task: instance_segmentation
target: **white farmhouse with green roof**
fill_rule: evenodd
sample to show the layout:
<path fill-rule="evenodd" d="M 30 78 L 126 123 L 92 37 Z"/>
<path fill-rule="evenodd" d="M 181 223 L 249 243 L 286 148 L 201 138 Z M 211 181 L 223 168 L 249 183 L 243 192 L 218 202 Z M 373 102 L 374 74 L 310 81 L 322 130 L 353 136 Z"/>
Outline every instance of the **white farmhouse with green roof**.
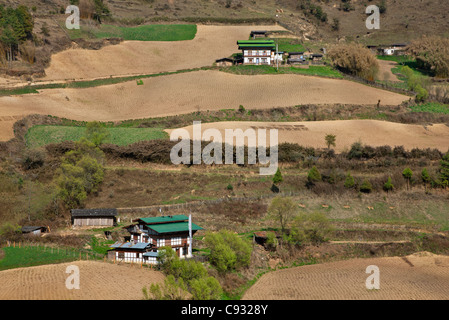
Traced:
<path fill-rule="evenodd" d="M 185 215 L 169 215 L 163 216 L 144 218 L 133 220 L 136 224 L 123 227 L 130 233 L 130 240 L 127 242 L 117 242 L 111 245 L 112 250 L 109 253 L 109 258 L 118 261 L 139 263 L 152 264 L 157 263 L 158 252 L 161 247 L 170 246 L 176 252 L 178 257 L 183 258 L 188 258 L 192 256 L 192 242 L 193 234 L 202 229 L 201 227 L 191 222 L 191 218 Z"/>
<path fill-rule="evenodd" d="M 238 40 L 237 43 L 238 47 L 243 53 L 243 64 L 256 65 L 270 65 L 275 63 L 276 47 L 274 40 Z"/>

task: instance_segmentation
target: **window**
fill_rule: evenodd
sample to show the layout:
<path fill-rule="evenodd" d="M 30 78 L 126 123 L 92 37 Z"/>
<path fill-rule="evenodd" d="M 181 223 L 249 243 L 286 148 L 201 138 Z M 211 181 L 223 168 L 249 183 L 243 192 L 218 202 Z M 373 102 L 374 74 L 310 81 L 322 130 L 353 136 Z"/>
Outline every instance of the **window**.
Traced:
<path fill-rule="evenodd" d="M 165 246 L 165 239 L 157 239 L 157 246 L 160 247 Z"/>
<path fill-rule="evenodd" d="M 171 239 L 171 242 L 172 246 L 176 246 L 181 245 L 181 237 L 175 237 Z"/>
<path fill-rule="evenodd" d="M 261 56 L 264 55 L 264 51 L 262 50 L 260 50 L 259 52 L 259 56 L 260 54 Z"/>
<path fill-rule="evenodd" d="M 253 56 L 257 55 L 257 51 L 253 50 L 252 53 Z"/>
<path fill-rule="evenodd" d="M 124 252 L 118 252 L 118 257 L 119 259 L 123 259 L 124 257 Z"/>

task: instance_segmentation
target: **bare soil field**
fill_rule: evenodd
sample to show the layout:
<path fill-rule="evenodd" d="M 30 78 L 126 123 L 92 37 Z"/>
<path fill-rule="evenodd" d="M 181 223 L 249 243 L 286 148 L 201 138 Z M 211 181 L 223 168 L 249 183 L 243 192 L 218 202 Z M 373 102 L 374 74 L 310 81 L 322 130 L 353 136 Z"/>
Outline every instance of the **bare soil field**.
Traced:
<path fill-rule="evenodd" d="M 358 141 L 371 146 L 377 146 L 390 145 L 391 147 L 402 146 L 407 149 L 420 148 L 436 148 L 445 153 L 449 148 L 449 127 L 444 124 L 436 124 L 427 126 L 406 124 L 375 120 L 340 120 L 336 121 L 318 121 L 296 122 L 228 122 L 203 123 L 201 126 L 202 131 L 212 128 L 219 129 L 224 140 L 226 129 L 241 129 L 244 131 L 251 128 L 257 132 L 258 129 L 267 129 L 267 145 L 269 145 L 269 129 L 277 129 L 279 142 L 296 143 L 303 146 L 318 148 L 326 148 L 325 139 L 326 134 L 332 134 L 336 135 L 336 144 L 335 151 L 340 152 L 349 149 L 353 143 Z M 193 126 L 184 127 L 189 131 L 191 137 L 193 137 Z M 165 130 L 170 134 L 173 130 Z"/>
<path fill-rule="evenodd" d="M 418 253 L 405 257 L 397 257 L 358 259 L 297 267 L 270 272 L 262 276 L 243 296 L 243 300 L 303 300 L 398 300 L 431 299 L 445 300 L 449 299 L 449 257 L 436 255 L 429 253 Z M 370 274 L 366 274 L 366 268 L 371 265 L 379 267 L 380 281 L 380 290 L 368 290 L 365 283 Z"/>
<path fill-rule="evenodd" d="M 143 298 L 142 289 L 145 286 L 149 287 L 153 283 L 163 283 L 164 279 L 164 275 L 159 272 L 141 268 L 136 266 L 132 267 L 125 265 L 116 265 L 108 263 L 88 261 L 77 261 L 69 263 L 47 265 L 34 267 L 6 270 L 0 272 L 0 300 L 138 300 Z M 79 267 L 80 275 L 80 289 L 74 289 L 70 290 L 66 288 L 66 279 L 71 275 L 65 272 L 68 265 L 75 265 Z"/>
<path fill-rule="evenodd" d="M 0 114 L 5 117 L 14 117 L 32 114 L 42 114 L 83 121 L 113 121 L 184 114 L 199 111 L 229 109 L 236 109 L 241 105 L 248 109 L 260 109 L 308 104 L 348 104 L 375 105 L 380 98 L 382 105 L 397 105 L 410 97 L 356 83 L 350 81 L 289 74 L 281 75 L 237 75 L 216 71 L 197 71 L 143 79 L 144 85 L 137 85 L 136 81 L 83 89 L 50 89 L 40 90 L 39 94 L 30 94 L 0 97 Z M 6 140 L 12 136 L 12 127 L 10 122 L 0 121 L 1 133 L 0 140 Z"/>
<path fill-rule="evenodd" d="M 246 40 L 255 26 L 222 26 L 198 25 L 196 37 L 192 40 L 167 42 L 168 41 L 126 41 L 116 45 L 105 47 L 99 50 L 91 50 L 75 48 L 58 53 L 52 56 L 50 66 L 45 70 L 46 76 L 41 80 L 54 80 L 94 78 L 114 75 L 147 74 L 188 69 L 212 65 L 217 59 L 229 56 L 234 53 L 239 52 L 236 40 Z M 274 25 L 256 27 L 260 30 L 286 30 L 282 27 Z"/>

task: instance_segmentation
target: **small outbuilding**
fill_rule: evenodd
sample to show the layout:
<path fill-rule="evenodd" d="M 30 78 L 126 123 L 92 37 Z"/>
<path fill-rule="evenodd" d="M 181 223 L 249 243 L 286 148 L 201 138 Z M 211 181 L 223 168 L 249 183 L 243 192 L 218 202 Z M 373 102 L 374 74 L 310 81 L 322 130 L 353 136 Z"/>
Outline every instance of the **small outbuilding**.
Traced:
<path fill-rule="evenodd" d="M 107 227 L 116 225 L 117 209 L 102 208 L 100 209 L 71 209 L 71 217 L 72 225 L 77 227 L 92 226 Z"/>
<path fill-rule="evenodd" d="M 215 61 L 217 66 L 223 67 L 228 66 L 232 66 L 234 63 L 234 59 L 230 58 L 220 58 L 222 59 L 218 59 Z"/>
<path fill-rule="evenodd" d="M 259 38 L 263 38 L 267 36 L 267 31 L 263 30 L 254 30 L 256 31 L 251 31 L 250 36 L 253 39 Z"/>
<path fill-rule="evenodd" d="M 30 234 L 34 235 L 39 236 L 43 233 L 47 233 L 48 232 L 48 228 L 44 226 L 22 226 L 21 229 L 22 233 L 25 234 Z"/>

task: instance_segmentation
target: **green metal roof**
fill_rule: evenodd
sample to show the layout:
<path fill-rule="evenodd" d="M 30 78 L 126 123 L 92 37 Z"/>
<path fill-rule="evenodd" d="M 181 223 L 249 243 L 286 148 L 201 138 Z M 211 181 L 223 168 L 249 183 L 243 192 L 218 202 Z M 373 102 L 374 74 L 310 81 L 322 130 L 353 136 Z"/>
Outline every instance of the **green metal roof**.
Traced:
<path fill-rule="evenodd" d="M 237 44 L 274 44 L 274 40 L 239 40 L 238 39 Z"/>
<path fill-rule="evenodd" d="M 238 46 L 240 47 L 238 48 L 275 48 L 275 45 L 265 44 L 266 45 L 262 44 L 242 44 Z"/>
<path fill-rule="evenodd" d="M 189 231 L 189 223 L 187 222 L 175 222 L 177 223 L 157 224 L 149 226 L 147 227 L 150 228 L 158 233 L 167 233 L 176 232 Z M 192 231 L 202 230 L 203 228 L 193 223 L 192 224 Z"/>
<path fill-rule="evenodd" d="M 173 215 L 171 216 L 163 216 L 144 218 L 143 218 L 138 219 L 142 221 L 146 224 L 156 224 L 179 221 L 187 220 L 189 219 L 188 216 L 184 215 Z"/>

